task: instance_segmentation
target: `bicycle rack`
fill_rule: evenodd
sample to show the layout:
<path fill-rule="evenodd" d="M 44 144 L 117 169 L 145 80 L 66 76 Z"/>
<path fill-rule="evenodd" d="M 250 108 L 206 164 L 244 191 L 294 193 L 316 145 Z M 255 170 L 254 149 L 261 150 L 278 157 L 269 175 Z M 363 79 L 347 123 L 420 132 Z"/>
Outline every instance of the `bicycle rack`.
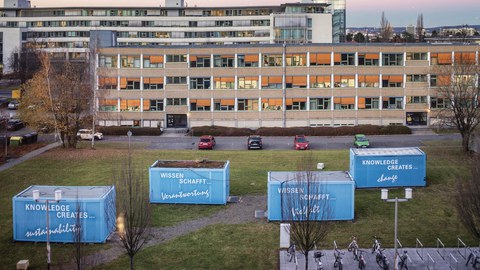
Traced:
<path fill-rule="evenodd" d="M 431 270 L 435 270 L 435 262 L 428 252 L 427 253 L 427 258 L 428 256 L 427 265 L 427 269 Z M 430 263 L 432 263 L 432 268 L 430 267 Z"/>
<path fill-rule="evenodd" d="M 457 251 L 460 255 L 461 256 L 465 259 L 466 259 L 468 246 L 459 238 L 457 238 Z M 461 249 L 463 249 L 464 253 L 462 255 Z"/>
<path fill-rule="evenodd" d="M 416 240 L 416 246 L 415 248 L 416 252 L 421 259 L 424 260 L 423 255 L 423 245 L 417 237 Z M 418 250 L 420 249 L 421 251 L 421 255 Z"/>
<path fill-rule="evenodd" d="M 448 262 L 450 269 L 455 270 L 453 269 L 458 270 L 458 260 L 454 257 L 452 253 L 450 253 L 449 256 L 449 262 Z M 452 259 L 455 265 L 456 266 L 452 267 Z"/>
<path fill-rule="evenodd" d="M 443 258 L 441 259 L 445 260 L 445 246 L 442 241 L 438 238 L 436 239 L 436 243 L 437 253 Z M 440 252 L 440 248 L 442 249 L 442 253 Z"/>

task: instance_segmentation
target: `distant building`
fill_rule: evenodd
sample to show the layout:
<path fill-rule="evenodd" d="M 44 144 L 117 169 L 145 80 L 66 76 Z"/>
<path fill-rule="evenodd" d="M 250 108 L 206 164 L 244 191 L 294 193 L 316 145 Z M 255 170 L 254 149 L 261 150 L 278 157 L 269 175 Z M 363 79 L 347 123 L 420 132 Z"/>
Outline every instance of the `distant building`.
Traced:
<path fill-rule="evenodd" d="M 415 32 L 416 27 L 415 26 L 410 24 L 410 25 L 407 26 L 405 30 L 406 32 L 407 33 L 413 36 L 417 35 L 416 34 L 416 30 Z"/>

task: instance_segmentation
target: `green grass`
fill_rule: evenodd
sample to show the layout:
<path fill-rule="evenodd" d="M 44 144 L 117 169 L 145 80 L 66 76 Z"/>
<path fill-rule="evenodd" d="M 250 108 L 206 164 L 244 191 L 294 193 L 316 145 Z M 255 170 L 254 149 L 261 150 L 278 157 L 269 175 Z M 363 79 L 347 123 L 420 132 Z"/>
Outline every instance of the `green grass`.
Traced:
<path fill-rule="evenodd" d="M 43 269 L 45 260 L 45 243 L 12 243 L 12 218 L 11 197 L 31 185 L 111 185 L 113 172 L 120 166 L 127 149 L 124 144 L 96 144 L 96 150 L 56 150 L 0 173 L 2 192 L 0 199 L 0 248 L 3 252 L 0 264 L 13 266 L 18 260 L 28 258 L 33 269 Z M 195 265 L 197 269 L 271 269 L 277 267 L 279 223 L 258 222 L 247 225 L 215 225 L 141 251 L 136 258 L 139 269 L 148 269 L 149 262 L 166 266 L 161 269 L 185 269 Z M 448 246 L 456 246 L 457 236 L 472 246 L 479 243 L 465 229 L 458 220 L 452 195 L 456 178 L 469 177 L 468 158 L 461 153 L 458 142 L 427 143 L 423 149 L 427 154 L 427 187 L 414 189 L 413 200 L 399 205 L 399 238 L 404 246 L 414 246 L 417 237 L 427 246 L 434 246 L 437 236 Z M 160 159 L 177 160 L 192 159 L 231 160 L 230 195 L 265 194 L 267 189 L 267 171 L 295 170 L 297 162 L 305 152 L 297 151 L 236 151 L 146 150 L 144 143 L 132 144 L 134 161 L 137 166 L 145 169 L 144 181 L 148 181 L 148 167 L 155 161 Z M 394 204 L 381 202 L 379 190 L 356 190 L 355 222 L 332 222 L 332 231 L 321 245 L 325 248 L 330 248 L 334 239 L 342 248 L 348 244 L 350 236 L 357 235 L 361 248 L 370 245 L 372 234 L 381 237 L 383 246 L 393 246 L 393 232 Z M 159 227 L 173 225 L 183 221 L 211 215 L 227 206 L 185 205 L 157 205 L 153 206 L 153 224 Z M 310 151 L 318 162 L 325 162 L 325 170 L 348 170 L 349 150 L 329 150 L 325 151 Z M 52 246 L 54 264 L 72 252 L 71 245 L 56 244 Z M 125 257 L 104 268 L 118 269 L 127 262 Z M 87 245 L 87 252 L 92 252 L 103 247 L 102 245 Z M 392 192 L 389 196 L 403 196 L 403 189 Z M 81 143 L 82 147 L 89 148 L 88 144 Z"/>

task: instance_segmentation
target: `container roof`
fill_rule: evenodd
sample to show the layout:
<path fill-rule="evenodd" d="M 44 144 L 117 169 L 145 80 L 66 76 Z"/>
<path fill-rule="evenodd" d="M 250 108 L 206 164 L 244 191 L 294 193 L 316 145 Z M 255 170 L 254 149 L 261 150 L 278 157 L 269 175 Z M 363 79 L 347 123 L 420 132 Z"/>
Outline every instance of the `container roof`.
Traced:
<path fill-rule="evenodd" d="M 101 198 L 110 191 L 114 187 L 110 186 L 39 186 L 35 185 L 31 186 L 17 195 L 15 197 L 29 198 L 33 198 L 33 190 L 39 190 L 41 199 L 47 199 L 54 198 L 56 190 L 62 190 L 62 199 L 88 199 Z"/>
<path fill-rule="evenodd" d="M 352 181 L 352 180 L 348 172 L 342 171 L 311 171 L 311 176 L 313 181 L 343 181 L 348 182 Z M 307 177 L 307 172 L 303 171 L 283 171 L 285 172 L 278 171 L 269 172 L 269 177 L 268 181 L 284 182 L 293 180 L 298 179 L 305 180 Z"/>
<path fill-rule="evenodd" d="M 223 161 L 214 161 L 203 159 L 201 160 L 158 160 L 150 167 L 163 168 L 211 168 L 216 169 L 225 167 L 227 162 Z"/>
<path fill-rule="evenodd" d="M 404 148 L 361 148 L 357 149 L 353 148 L 350 150 L 353 151 L 355 155 L 362 156 L 403 156 L 420 155 L 424 155 L 424 152 L 422 151 L 417 147 L 408 147 Z"/>

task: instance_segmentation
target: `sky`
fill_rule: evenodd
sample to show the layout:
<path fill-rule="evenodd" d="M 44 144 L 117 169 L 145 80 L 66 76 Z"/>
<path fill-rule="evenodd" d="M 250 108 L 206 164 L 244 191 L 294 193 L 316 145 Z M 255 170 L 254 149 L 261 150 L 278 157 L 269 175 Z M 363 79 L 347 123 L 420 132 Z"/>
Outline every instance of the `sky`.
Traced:
<path fill-rule="evenodd" d="M 393 27 L 402 27 L 410 24 L 415 25 L 419 14 L 423 14 L 424 27 L 430 27 L 456 25 L 480 25 L 480 0 L 346 0 L 347 4 L 347 27 L 379 26 L 382 12 L 383 12 Z M 57 0 L 31 0 L 32 6 L 43 7 L 50 7 L 55 6 L 59 7 L 74 6 L 147 6 L 152 7 L 166 4 L 164 0 L 79 0 L 75 1 Z M 188 6 L 197 6 L 201 7 L 212 6 L 234 6 L 265 5 L 278 5 L 287 2 L 299 2 L 302 0 L 193 0 L 185 0 Z"/>

